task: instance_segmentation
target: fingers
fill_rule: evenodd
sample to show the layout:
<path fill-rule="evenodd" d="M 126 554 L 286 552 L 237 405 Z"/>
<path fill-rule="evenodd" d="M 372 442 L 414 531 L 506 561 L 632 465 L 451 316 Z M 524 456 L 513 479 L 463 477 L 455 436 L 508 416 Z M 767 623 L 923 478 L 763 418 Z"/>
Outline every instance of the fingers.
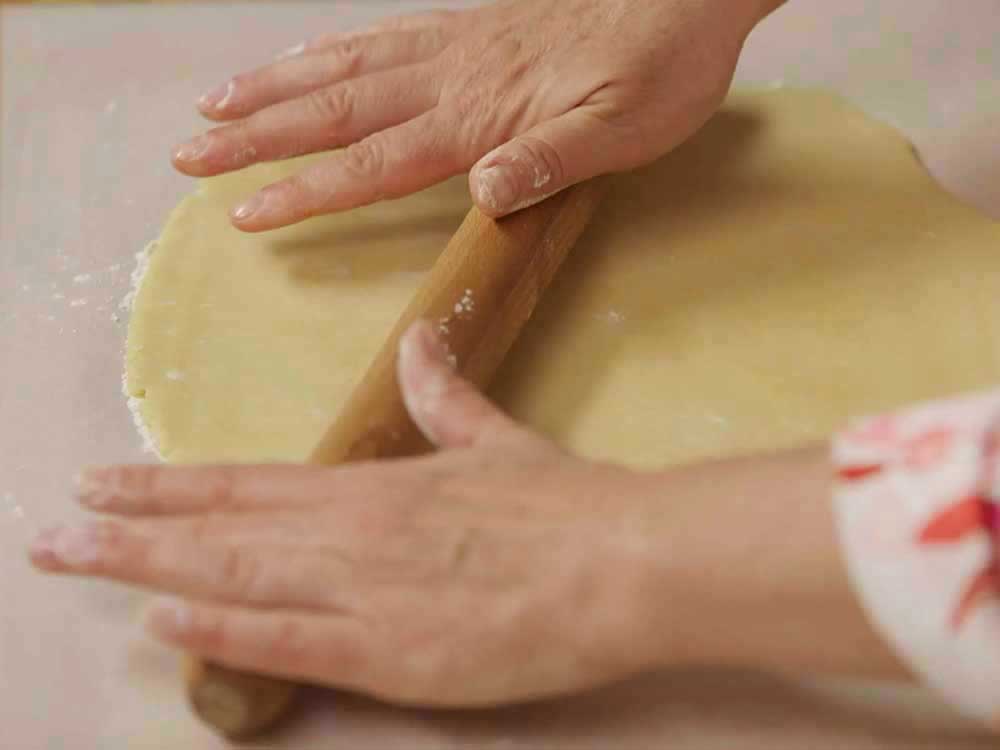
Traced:
<path fill-rule="evenodd" d="M 132 516 L 171 516 L 205 512 L 269 510 L 322 503 L 332 497 L 334 480 L 341 474 L 351 473 L 351 467 L 343 467 L 334 472 L 328 467 L 291 465 L 174 466 L 154 465 L 95 467 L 83 472 L 78 479 L 77 498 L 84 506 L 95 511 Z"/>
<path fill-rule="evenodd" d="M 304 44 L 304 52 L 327 49 L 346 38 L 379 34 L 389 32 L 410 31 L 420 29 L 436 28 L 450 34 L 454 32 L 454 24 L 464 13 L 463 11 L 443 10 L 429 10 L 388 17 L 380 20 L 374 24 L 359 30 L 349 32 L 324 34 Z"/>
<path fill-rule="evenodd" d="M 447 351 L 429 323 L 421 321 L 411 326 L 401 339 L 398 363 L 398 377 L 406 405 L 411 417 L 427 439 L 439 447 L 450 448 L 470 446 L 485 438 L 515 429 L 515 424 L 469 383 L 457 375 L 448 359 Z"/>
<path fill-rule="evenodd" d="M 437 54 L 446 44 L 445 35 L 432 29 L 402 31 L 342 37 L 322 50 L 313 49 L 310 54 L 296 55 L 235 78 L 199 99 L 198 106 L 203 115 L 214 120 L 225 121 L 243 118 L 272 105 L 297 98 L 323 87 L 427 60 Z"/>
<path fill-rule="evenodd" d="M 377 33 L 387 31 L 409 30 L 434 26 L 446 28 L 462 15 L 463 11 L 443 10 L 430 10 L 390 17 L 382 20 L 368 29 L 368 33 Z"/>
<path fill-rule="evenodd" d="M 556 193 L 579 182 L 610 171 L 637 165 L 630 155 L 631 151 L 639 152 L 642 143 L 630 145 L 620 132 L 598 115 L 595 107 L 583 105 L 559 117 L 543 122 L 486 155 L 475 165 L 470 174 L 470 187 L 473 199 L 480 210 L 491 217 L 498 218 L 535 204 Z"/>
<path fill-rule="evenodd" d="M 351 144 L 374 132 L 383 130 L 421 115 L 434 106 L 437 98 L 426 72 L 418 66 L 411 66 L 315 90 L 304 96 L 262 110 L 244 120 L 217 128 L 177 148 L 174 154 L 174 165 L 184 173 L 195 176 L 209 176 L 245 167 L 257 162 L 275 160 Z"/>
<path fill-rule="evenodd" d="M 285 534 L 291 538 L 282 544 L 263 543 L 263 537 L 276 535 L 271 529 L 259 528 L 263 536 L 257 539 L 240 532 L 247 525 L 232 518 L 221 522 L 162 522 L 154 527 L 130 523 L 101 521 L 76 527 L 58 527 L 41 532 L 29 551 L 32 563 L 46 572 L 98 577 L 180 595 L 270 607 L 281 606 L 323 609 L 338 607 L 338 588 L 332 581 L 344 579 L 343 563 L 336 555 L 320 554 L 311 549 L 299 549 L 293 544 L 297 534 Z"/>
<path fill-rule="evenodd" d="M 401 197 L 431 186 L 463 171 L 465 166 L 448 145 L 449 130 L 443 128 L 435 111 L 430 111 L 404 124 L 389 128 L 350 145 L 323 162 L 308 168 L 295 176 L 265 188 L 232 212 L 234 224 L 243 231 L 264 231 L 291 224 L 318 215 L 351 209 L 384 199 Z"/>
<path fill-rule="evenodd" d="M 462 15 L 462 11 L 438 10 L 431 10 L 391 17 L 381 20 L 375 24 L 356 31 L 327 33 L 290 47 L 277 55 L 277 59 L 287 59 L 301 55 L 307 55 L 321 53 L 329 50 L 346 40 L 389 32 L 395 32 L 434 28 L 449 36 L 453 33 L 453 22 Z"/>
<path fill-rule="evenodd" d="M 237 669 L 346 688 L 364 688 L 369 682 L 378 648 L 372 643 L 374 631 L 368 624 L 352 617 L 278 610 L 268 611 L 225 605 L 202 603 L 163 598 L 154 602 L 147 615 L 146 626 L 157 638 L 202 658 Z"/>

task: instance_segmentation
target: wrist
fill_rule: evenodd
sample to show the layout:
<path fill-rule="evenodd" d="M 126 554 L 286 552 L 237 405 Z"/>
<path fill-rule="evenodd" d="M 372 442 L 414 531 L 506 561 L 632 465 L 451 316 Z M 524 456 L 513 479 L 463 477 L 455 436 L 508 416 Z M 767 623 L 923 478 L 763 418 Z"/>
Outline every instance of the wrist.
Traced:
<path fill-rule="evenodd" d="M 820 446 L 770 457 L 715 462 L 650 476 L 650 499 L 644 523 L 656 537 L 646 567 L 643 620 L 649 626 L 650 666 L 713 665 L 778 670 L 875 675 L 899 674 L 898 664 L 863 616 L 842 563 L 832 515 L 827 448 Z"/>

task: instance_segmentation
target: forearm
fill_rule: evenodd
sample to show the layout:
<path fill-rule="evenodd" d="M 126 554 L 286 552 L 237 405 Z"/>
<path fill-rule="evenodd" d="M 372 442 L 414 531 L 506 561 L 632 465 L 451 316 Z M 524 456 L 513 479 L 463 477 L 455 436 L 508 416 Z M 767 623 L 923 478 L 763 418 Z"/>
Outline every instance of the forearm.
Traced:
<path fill-rule="evenodd" d="M 665 662 L 742 666 L 774 670 L 900 678 L 908 673 L 869 623 L 853 591 L 839 549 L 831 502 L 831 469 L 827 447 L 817 446 L 768 457 L 714 462 L 660 476 L 662 515 L 653 521 L 663 535 L 663 557 L 657 566 L 670 594 L 656 598 L 652 620 L 660 624 Z"/>

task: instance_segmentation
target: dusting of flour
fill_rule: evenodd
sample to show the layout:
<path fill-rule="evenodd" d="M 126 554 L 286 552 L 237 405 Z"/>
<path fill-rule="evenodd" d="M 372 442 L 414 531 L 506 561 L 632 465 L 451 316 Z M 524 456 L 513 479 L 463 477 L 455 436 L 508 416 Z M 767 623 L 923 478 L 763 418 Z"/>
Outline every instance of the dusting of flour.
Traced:
<path fill-rule="evenodd" d="M 142 448 L 144 452 L 153 454 L 163 461 L 163 457 L 158 448 L 152 434 L 142 417 L 141 408 L 144 398 L 132 395 L 128 389 L 127 371 L 122 373 L 122 392 L 125 398 L 136 429 L 142 440 Z M 135 255 L 136 263 L 130 278 L 130 289 L 120 303 L 118 308 L 127 313 L 131 313 L 138 293 L 148 270 L 151 257 L 156 248 L 157 242 L 153 241 Z"/>
<path fill-rule="evenodd" d="M 130 288 L 128 292 L 119 304 L 119 308 L 124 311 L 130 313 L 132 309 L 143 280 L 148 270 L 151 257 L 157 245 L 156 240 L 148 244 L 139 252 L 135 254 L 136 265 L 131 274 L 130 279 Z"/>

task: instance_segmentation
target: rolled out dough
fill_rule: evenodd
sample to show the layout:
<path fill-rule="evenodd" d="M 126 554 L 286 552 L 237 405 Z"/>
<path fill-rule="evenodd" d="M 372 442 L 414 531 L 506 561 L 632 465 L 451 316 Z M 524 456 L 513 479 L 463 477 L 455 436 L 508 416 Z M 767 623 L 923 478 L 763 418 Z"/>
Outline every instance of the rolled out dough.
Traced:
<path fill-rule="evenodd" d="M 721 113 L 691 142 L 649 168 L 618 178 L 595 223 L 578 245 L 505 365 L 492 393 L 506 409 L 576 452 L 644 467 L 784 446 L 823 436 L 850 417 L 1000 382 L 1000 226 L 948 196 L 928 177 L 905 138 L 829 94 L 806 91 L 734 93 Z M 130 320 L 126 384 L 165 459 L 176 462 L 302 460 L 317 441 L 471 204 L 462 177 L 420 194 L 262 235 L 244 235 L 229 226 L 226 210 L 240 198 L 302 166 L 300 160 L 266 165 L 206 181 L 172 213 L 152 256 Z"/>

